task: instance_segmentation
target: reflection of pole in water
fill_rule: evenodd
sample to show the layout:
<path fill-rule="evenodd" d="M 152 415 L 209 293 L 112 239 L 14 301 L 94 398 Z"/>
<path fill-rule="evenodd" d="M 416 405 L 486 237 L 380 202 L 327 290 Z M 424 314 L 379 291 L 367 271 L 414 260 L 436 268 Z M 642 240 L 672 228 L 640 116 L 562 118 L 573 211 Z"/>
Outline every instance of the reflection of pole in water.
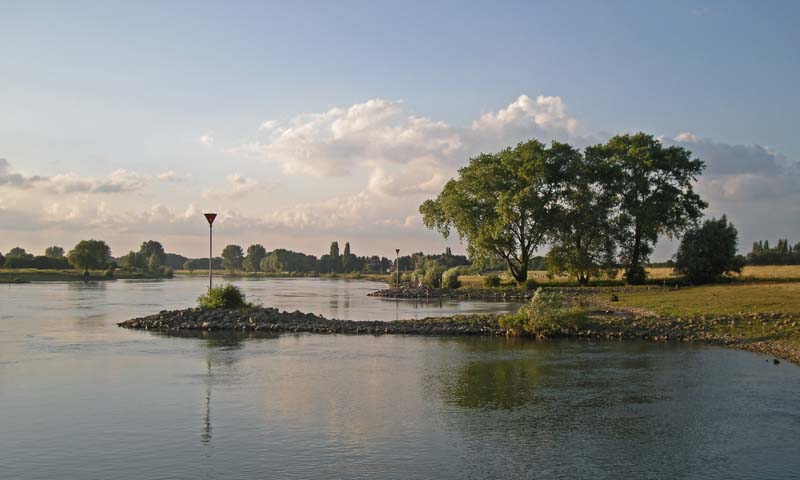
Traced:
<path fill-rule="evenodd" d="M 207 362 L 207 370 L 206 393 L 206 399 L 203 432 L 202 430 L 201 439 L 203 443 L 209 443 L 212 436 L 212 432 L 210 416 L 211 390 L 211 364 L 210 359 Z"/>

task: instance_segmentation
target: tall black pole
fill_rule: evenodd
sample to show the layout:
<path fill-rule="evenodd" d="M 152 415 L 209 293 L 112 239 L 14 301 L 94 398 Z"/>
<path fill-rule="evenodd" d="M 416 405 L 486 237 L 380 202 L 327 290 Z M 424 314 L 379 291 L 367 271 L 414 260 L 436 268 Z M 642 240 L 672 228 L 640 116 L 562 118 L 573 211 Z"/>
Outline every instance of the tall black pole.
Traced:
<path fill-rule="evenodd" d="M 396 249 L 396 256 L 397 254 L 396 261 L 396 262 L 397 284 L 396 282 L 397 287 L 400 287 L 400 276 L 399 257 L 399 249 Z"/>
<path fill-rule="evenodd" d="M 212 269 L 213 247 L 213 224 L 209 223 L 209 292 L 212 288 Z"/>

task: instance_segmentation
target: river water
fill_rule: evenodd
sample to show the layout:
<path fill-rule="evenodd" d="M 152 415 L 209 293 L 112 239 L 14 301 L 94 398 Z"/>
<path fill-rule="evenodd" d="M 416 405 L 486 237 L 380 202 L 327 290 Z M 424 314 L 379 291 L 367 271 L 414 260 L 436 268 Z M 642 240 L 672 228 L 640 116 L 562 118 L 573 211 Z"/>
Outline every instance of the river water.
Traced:
<path fill-rule="evenodd" d="M 800 478 L 800 367 L 756 354 L 711 347 L 638 342 L 570 341 L 535 342 L 515 339 L 287 335 L 271 338 L 177 337 L 117 328 L 114 323 L 168 308 L 188 307 L 205 287 L 203 278 L 181 278 L 168 281 L 120 281 L 94 284 L 50 283 L 0 286 L 0 479 L 14 479 L 391 478 L 395 479 L 432 478 L 703 478 Z M 383 320 L 469 312 L 510 310 L 516 305 L 487 302 L 432 302 L 392 301 L 364 296 L 381 285 L 362 281 L 309 279 L 237 280 L 252 300 L 283 309 L 298 309 L 337 318 Z"/>

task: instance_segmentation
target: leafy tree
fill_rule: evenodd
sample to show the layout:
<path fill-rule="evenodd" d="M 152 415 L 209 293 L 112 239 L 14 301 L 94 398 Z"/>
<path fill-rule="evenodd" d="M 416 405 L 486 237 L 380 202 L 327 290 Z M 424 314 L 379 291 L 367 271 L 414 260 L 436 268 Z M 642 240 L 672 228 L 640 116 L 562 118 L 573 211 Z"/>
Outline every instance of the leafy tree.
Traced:
<path fill-rule="evenodd" d="M 90 269 L 95 269 L 104 268 L 111 256 L 111 251 L 108 245 L 104 241 L 91 239 L 81 241 L 68 253 L 67 257 L 69 261 L 75 268 L 82 269 L 86 272 Z"/>
<path fill-rule="evenodd" d="M 149 240 L 141 244 L 139 252 L 141 261 L 140 268 L 147 268 L 152 271 L 153 271 L 150 267 L 151 259 L 155 254 L 157 263 L 156 267 L 163 265 L 166 259 L 166 254 L 162 245 L 159 241 Z"/>
<path fill-rule="evenodd" d="M 285 272 L 308 272 L 312 271 L 316 268 L 317 260 L 314 256 L 282 249 L 276 249 L 268 254 L 261 262 L 261 269 L 266 272 L 280 273 Z"/>
<path fill-rule="evenodd" d="M 329 256 L 330 268 L 331 273 L 340 272 L 341 270 L 341 259 L 339 250 L 338 241 L 334 241 L 331 243 Z"/>
<path fill-rule="evenodd" d="M 25 249 L 20 247 L 15 247 L 10 250 L 9 251 L 6 255 L 7 258 L 18 257 L 23 258 L 28 257 L 32 258 L 34 256 L 31 254 L 27 253 Z"/>
<path fill-rule="evenodd" d="M 0 253 L 0 266 L 4 265 L 6 260 L 5 255 L 4 257 L 2 253 Z"/>
<path fill-rule="evenodd" d="M 198 270 L 208 270 L 209 266 L 208 262 L 208 258 L 201 258 L 199 259 L 190 259 L 186 261 L 183 265 L 183 269 L 191 271 Z M 222 259 L 219 257 L 214 257 L 212 261 L 212 267 L 215 269 L 222 269 Z"/>
<path fill-rule="evenodd" d="M 51 246 L 46 248 L 45 252 L 45 256 L 51 258 L 64 258 L 64 249 L 59 246 Z"/>
<path fill-rule="evenodd" d="M 161 263 L 161 259 L 155 251 L 150 256 L 148 260 L 148 271 L 153 273 L 160 272 Z"/>
<path fill-rule="evenodd" d="M 349 241 L 345 243 L 344 252 L 342 256 L 342 272 L 352 272 L 354 267 L 355 260 L 355 256 L 351 254 Z"/>
<path fill-rule="evenodd" d="M 241 246 L 232 244 L 227 246 L 223 249 L 222 256 L 222 267 L 232 271 L 242 269 L 244 257 L 244 253 Z"/>
<path fill-rule="evenodd" d="M 255 244 L 248 247 L 246 256 L 243 263 L 245 269 L 249 271 L 257 272 L 261 270 L 261 262 L 267 255 L 265 248 L 259 244 Z"/>
<path fill-rule="evenodd" d="M 608 173 L 595 157 L 585 158 L 576 150 L 568 157 L 567 174 L 572 180 L 566 184 L 561 192 L 558 213 L 558 218 L 552 237 L 552 246 L 547 258 L 547 268 L 552 274 L 566 272 L 575 277 L 579 284 L 587 285 L 590 278 L 598 276 L 603 269 L 610 269 L 614 263 L 615 251 L 614 232 L 610 220 L 613 207 L 613 197 L 604 187 L 605 177 Z"/>
<path fill-rule="evenodd" d="M 574 149 L 568 145 L 555 142 L 549 147 L 536 140 L 531 140 L 495 154 L 482 154 L 469 160 L 469 164 L 459 170 L 459 178 L 450 180 L 436 199 L 425 201 L 419 209 L 427 228 L 435 228 L 447 238 L 453 227 L 462 239 L 466 239 L 469 256 L 480 263 L 494 256 L 503 258 L 512 276 L 521 284 L 526 280 L 528 265 L 534 251 L 542 244 L 554 225 L 560 188 L 565 180 L 563 169 L 574 154 Z"/>
<path fill-rule="evenodd" d="M 696 178 L 704 170 L 704 162 L 698 159 L 692 159 L 690 151 L 678 146 L 665 147 L 651 135 L 638 133 L 614 136 L 607 143 L 587 148 L 584 154 L 591 163 L 606 164 L 607 169 L 605 186 L 613 196 L 616 209 L 614 221 L 628 283 L 639 284 L 645 281 L 645 264 L 659 236 L 666 235 L 671 238 L 695 224 L 707 204 L 694 191 L 692 185 Z"/>
<path fill-rule="evenodd" d="M 700 284 L 718 281 L 724 274 L 732 272 L 740 273 L 743 265 L 741 258 L 737 255 L 738 241 L 738 233 L 733 224 L 729 223 L 725 215 L 718 219 L 706 220 L 701 227 L 688 230 L 682 240 L 676 256 L 676 271 L 685 275 L 689 281 L 695 284 Z"/>

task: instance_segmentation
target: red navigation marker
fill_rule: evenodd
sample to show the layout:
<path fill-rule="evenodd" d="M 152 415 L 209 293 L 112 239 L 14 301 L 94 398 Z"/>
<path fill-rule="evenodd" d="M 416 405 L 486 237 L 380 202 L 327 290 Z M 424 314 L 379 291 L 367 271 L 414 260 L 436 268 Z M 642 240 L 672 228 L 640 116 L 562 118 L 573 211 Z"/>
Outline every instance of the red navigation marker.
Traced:
<path fill-rule="evenodd" d="M 212 225 L 217 215 L 216 213 L 204 213 L 204 215 L 210 225 Z"/>

